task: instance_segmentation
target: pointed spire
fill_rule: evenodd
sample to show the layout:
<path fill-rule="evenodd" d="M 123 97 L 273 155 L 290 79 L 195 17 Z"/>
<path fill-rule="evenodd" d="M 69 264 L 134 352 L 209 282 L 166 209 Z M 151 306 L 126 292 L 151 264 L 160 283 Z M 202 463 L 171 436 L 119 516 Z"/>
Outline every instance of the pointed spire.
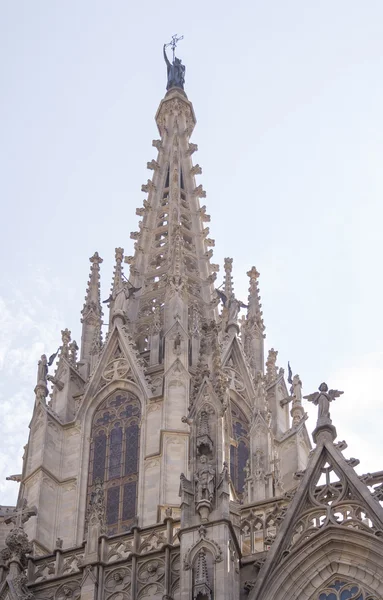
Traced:
<path fill-rule="evenodd" d="M 115 249 L 115 257 L 116 263 L 115 263 L 111 293 L 109 300 L 109 331 L 115 322 L 122 324 L 126 323 L 126 308 L 127 300 L 130 296 L 128 290 L 130 286 L 123 274 L 123 267 L 122 265 L 124 257 L 124 249 L 120 247 Z"/>
<path fill-rule="evenodd" d="M 80 359 L 82 363 L 87 363 L 90 361 L 92 345 L 96 331 L 101 338 L 101 330 L 103 311 L 102 311 L 100 295 L 100 264 L 104 261 L 96 251 L 93 256 L 89 258 L 91 266 L 86 293 L 84 306 L 82 310 L 82 326 L 81 349 Z"/>
<path fill-rule="evenodd" d="M 233 284 L 232 269 L 233 259 L 228 257 L 224 259 L 224 269 L 225 273 L 224 280 L 224 292 L 228 300 L 230 298 L 234 292 L 233 288 Z"/>
<path fill-rule="evenodd" d="M 270 385 L 276 381 L 278 372 L 277 369 L 276 362 L 278 354 L 278 351 L 274 350 L 274 348 L 269 349 L 268 357 L 266 363 L 266 385 Z"/>
<path fill-rule="evenodd" d="M 258 328 L 262 334 L 265 328 L 262 316 L 263 314 L 261 308 L 259 288 L 258 283 L 259 273 L 254 265 L 247 273 L 247 274 L 250 279 L 249 293 L 248 300 L 248 304 L 247 319 L 252 321 Z"/>
<path fill-rule="evenodd" d="M 116 261 L 114 269 L 112 286 L 111 291 L 112 293 L 116 291 L 121 285 L 123 277 L 123 269 L 122 265 L 124 254 L 124 249 L 120 247 L 115 249 L 115 259 Z"/>

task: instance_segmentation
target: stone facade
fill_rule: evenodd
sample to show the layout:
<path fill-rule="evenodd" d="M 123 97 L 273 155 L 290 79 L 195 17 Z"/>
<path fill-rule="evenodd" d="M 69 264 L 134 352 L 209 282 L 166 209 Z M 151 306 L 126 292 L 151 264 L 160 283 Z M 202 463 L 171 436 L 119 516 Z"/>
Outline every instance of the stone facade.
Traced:
<path fill-rule="evenodd" d="M 277 352 L 273 348 L 264 359 L 264 325 L 260 303 L 259 274 L 254 266 L 250 270 L 247 306 L 235 297 L 231 258 L 225 259 L 223 283 L 218 290 L 214 288 L 219 266 L 211 262 L 214 242 L 209 236 L 209 217 L 199 200 L 207 195 L 195 178 L 203 171 L 191 161 L 198 147 L 189 141 L 196 122 L 193 107 L 182 89 L 172 87 L 161 102 L 156 117 L 160 137 L 152 143 L 158 154 L 147 165 L 153 176 L 141 188 L 147 196 L 136 212 L 141 219 L 137 230 L 129 235 L 134 241 L 134 255 L 125 257 L 123 248 L 117 248 L 111 292 L 105 303 L 109 311 L 109 330 L 102 340 L 103 309 L 100 294 L 100 266 L 102 261 L 97 252 L 93 255 L 83 311 L 80 355 L 68 329 L 64 331 L 54 374 L 49 374 L 50 361 L 44 355 L 39 362 L 33 414 L 23 464 L 17 508 L 3 506 L 0 515 L 1 551 L 0 598 L 112 600 L 303 599 L 317 600 L 353 598 L 375 600 L 383 597 L 383 512 L 381 507 L 383 472 L 359 477 L 354 473 L 355 460 L 343 458 L 344 443 L 334 444 L 336 433 L 328 414 L 329 402 L 341 393 L 321 391 L 306 398 L 319 405 L 320 418 L 314 437 L 316 447 L 311 451 L 299 377 L 289 374 L 290 390 L 286 384 L 283 370 L 277 367 Z"/>

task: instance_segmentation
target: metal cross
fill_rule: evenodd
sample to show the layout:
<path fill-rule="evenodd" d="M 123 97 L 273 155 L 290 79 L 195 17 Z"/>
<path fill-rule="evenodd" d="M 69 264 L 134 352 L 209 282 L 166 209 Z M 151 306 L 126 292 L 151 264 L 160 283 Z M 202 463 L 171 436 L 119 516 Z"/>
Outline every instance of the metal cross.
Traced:
<path fill-rule="evenodd" d="M 173 62 L 174 64 L 175 54 L 175 49 L 177 45 L 178 42 L 184 38 L 184 36 L 177 37 L 177 33 L 172 36 L 171 43 L 170 41 L 167 45 L 166 43 L 166 47 L 170 46 L 172 50 L 173 54 Z"/>

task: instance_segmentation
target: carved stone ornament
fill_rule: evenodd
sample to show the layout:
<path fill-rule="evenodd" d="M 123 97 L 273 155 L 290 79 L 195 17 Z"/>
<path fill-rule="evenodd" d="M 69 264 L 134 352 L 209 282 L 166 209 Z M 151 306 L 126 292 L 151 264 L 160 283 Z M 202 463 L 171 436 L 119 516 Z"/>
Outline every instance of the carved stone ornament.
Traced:
<path fill-rule="evenodd" d="M 140 580 L 146 583 L 152 583 L 161 580 L 165 572 L 165 568 L 164 564 L 162 560 L 155 559 L 144 563 L 139 570 L 138 576 Z"/>
<path fill-rule="evenodd" d="M 89 503 L 86 520 L 87 527 L 94 525 L 100 524 L 101 528 L 101 531 L 105 531 L 105 506 L 103 484 L 102 480 L 100 478 L 96 478 L 94 482 L 94 490 L 92 491 Z"/>
<path fill-rule="evenodd" d="M 130 375 L 131 371 L 130 365 L 127 359 L 123 358 L 118 358 L 108 363 L 101 377 L 106 381 L 112 381 L 116 379 L 131 379 Z"/>
<path fill-rule="evenodd" d="M 33 594 L 28 590 L 27 585 L 28 578 L 24 573 L 20 573 L 15 577 L 13 578 L 11 583 L 13 587 L 14 591 L 16 595 L 19 600 L 30 600 L 33 598 Z"/>
<path fill-rule="evenodd" d="M 105 587 L 108 592 L 118 592 L 126 589 L 130 587 L 131 581 L 131 570 L 128 568 L 118 568 L 108 573 L 105 580 Z"/>
<path fill-rule="evenodd" d="M 58 588 L 55 594 L 55 600 L 76 600 L 80 597 L 81 591 L 79 582 L 75 581 L 70 581 L 65 583 Z"/>
<path fill-rule="evenodd" d="M 203 548 L 209 549 L 214 558 L 215 563 L 221 562 L 223 559 L 223 555 L 222 550 L 218 543 L 211 539 L 207 537 L 207 530 L 204 526 L 200 526 L 199 531 L 199 540 L 195 543 L 189 547 L 184 557 L 183 564 L 184 571 L 191 569 L 194 558 L 200 549 Z"/>
<path fill-rule="evenodd" d="M 27 535 L 24 530 L 20 527 L 16 527 L 8 534 L 5 540 L 6 547 L 10 550 L 10 561 L 18 561 L 24 568 L 27 563 L 27 559 L 26 555 L 32 552 L 32 545 L 29 540 Z"/>

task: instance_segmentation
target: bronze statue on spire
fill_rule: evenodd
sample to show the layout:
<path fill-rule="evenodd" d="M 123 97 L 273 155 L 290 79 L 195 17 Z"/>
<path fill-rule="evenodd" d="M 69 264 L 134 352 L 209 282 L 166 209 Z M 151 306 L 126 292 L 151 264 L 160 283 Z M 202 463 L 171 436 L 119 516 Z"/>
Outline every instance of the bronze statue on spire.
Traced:
<path fill-rule="evenodd" d="M 175 49 L 178 41 L 182 40 L 183 36 L 177 38 L 177 34 L 172 36 L 172 40 L 168 44 L 164 44 L 163 49 L 164 58 L 167 66 L 167 90 L 168 90 L 174 87 L 178 87 L 184 90 L 185 76 L 185 67 L 182 62 L 179 58 L 175 57 Z M 166 47 L 171 46 L 173 53 L 173 59 L 171 63 L 168 58 L 166 52 Z"/>

